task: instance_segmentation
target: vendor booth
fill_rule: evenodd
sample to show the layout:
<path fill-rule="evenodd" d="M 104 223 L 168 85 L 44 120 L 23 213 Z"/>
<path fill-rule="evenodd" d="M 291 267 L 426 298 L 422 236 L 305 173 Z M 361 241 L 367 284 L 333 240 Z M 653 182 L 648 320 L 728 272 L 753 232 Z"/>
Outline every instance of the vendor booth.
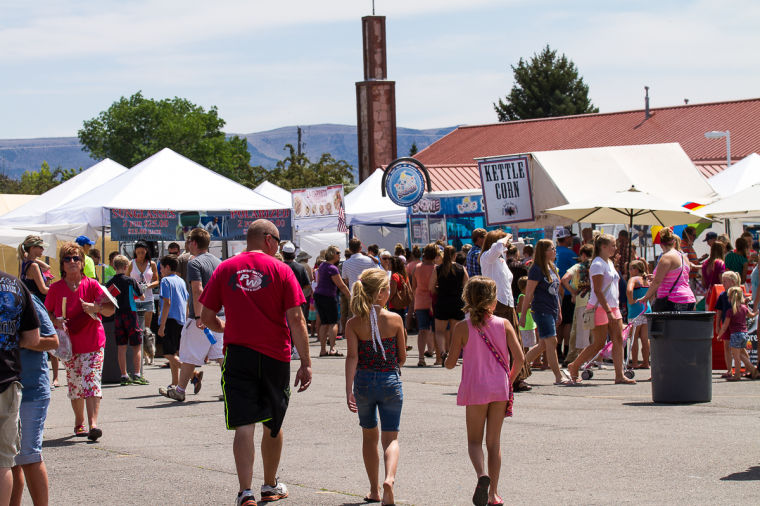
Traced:
<path fill-rule="evenodd" d="M 370 176 L 346 196 L 345 200 L 347 225 L 351 227 L 352 235 L 359 238 L 365 245 L 377 244 L 382 248 L 392 250 L 396 243 L 407 244 L 407 213 L 406 208 L 397 205 L 388 197 L 382 195 L 382 187 L 383 169 L 377 169 Z"/>

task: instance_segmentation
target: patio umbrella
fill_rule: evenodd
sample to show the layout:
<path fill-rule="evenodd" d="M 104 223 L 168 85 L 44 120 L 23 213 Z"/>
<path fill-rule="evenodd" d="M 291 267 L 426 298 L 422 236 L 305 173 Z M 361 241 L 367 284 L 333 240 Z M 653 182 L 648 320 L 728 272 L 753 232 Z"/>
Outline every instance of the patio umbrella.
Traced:
<path fill-rule="evenodd" d="M 716 218 L 731 218 L 748 219 L 760 217 L 760 184 L 756 184 L 739 192 L 721 199 L 700 209 L 700 213 Z"/>
<path fill-rule="evenodd" d="M 629 228 L 629 237 L 632 237 L 632 231 L 633 225 L 661 226 L 666 227 L 690 223 L 711 222 L 708 218 L 675 204 L 665 201 L 660 198 L 639 190 L 632 186 L 628 190 L 600 196 L 588 201 L 571 203 L 561 206 L 545 210 L 544 212 L 565 217 L 577 222 L 609 223 L 614 224 L 627 224 Z M 628 263 L 630 266 L 632 243 L 629 239 Z"/>

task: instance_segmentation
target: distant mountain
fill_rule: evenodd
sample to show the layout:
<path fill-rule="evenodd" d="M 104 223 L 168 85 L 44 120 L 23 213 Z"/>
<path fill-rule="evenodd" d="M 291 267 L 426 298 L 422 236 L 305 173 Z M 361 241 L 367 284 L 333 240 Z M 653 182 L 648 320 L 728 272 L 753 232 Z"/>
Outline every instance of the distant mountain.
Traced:
<path fill-rule="evenodd" d="M 46 160 L 53 169 L 59 165 L 65 168 L 88 168 L 96 162 L 85 152 L 76 137 L 58 138 L 18 139 L 0 140 L 0 172 L 16 179 L 27 170 L 34 171 L 39 169 L 42 162 Z M 305 153 L 312 160 L 317 160 L 322 153 L 331 153 L 334 158 L 346 160 L 356 170 L 358 163 L 358 152 L 356 127 L 349 125 L 323 124 L 302 126 L 302 141 Z M 251 164 L 271 168 L 287 154 L 283 150 L 285 144 L 297 145 L 297 126 L 290 126 L 262 132 L 243 134 L 231 134 L 246 138 L 248 142 L 248 149 L 251 154 Z M 402 128 L 397 129 L 398 156 L 407 156 L 413 142 L 421 150 L 448 133 L 456 127 L 441 128 L 421 130 Z"/>

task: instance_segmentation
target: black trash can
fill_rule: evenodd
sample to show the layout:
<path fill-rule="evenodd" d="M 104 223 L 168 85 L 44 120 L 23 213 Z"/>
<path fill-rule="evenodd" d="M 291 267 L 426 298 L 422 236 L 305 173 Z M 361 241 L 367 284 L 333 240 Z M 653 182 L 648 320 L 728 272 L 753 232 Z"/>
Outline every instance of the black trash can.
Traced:
<path fill-rule="evenodd" d="M 659 403 L 681 403 L 710 402 L 712 395 L 712 348 L 714 312 L 664 312 L 647 314 L 651 353 L 652 401 Z"/>
<path fill-rule="evenodd" d="M 104 359 L 102 375 L 102 383 L 106 384 L 111 383 L 119 383 L 121 379 L 121 375 L 118 363 L 118 348 L 115 340 L 114 323 L 113 318 L 103 319 L 103 324 L 106 336 L 106 343 L 104 351 Z M 139 371 L 134 371 L 133 362 L 133 347 L 128 346 L 126 356 L 127 373 L 132 374 L 138 373 L 142 375 L 142 363 Z M 140 327 L 144 329 L 144 312 L 138 311 L 138 322 Z"/>

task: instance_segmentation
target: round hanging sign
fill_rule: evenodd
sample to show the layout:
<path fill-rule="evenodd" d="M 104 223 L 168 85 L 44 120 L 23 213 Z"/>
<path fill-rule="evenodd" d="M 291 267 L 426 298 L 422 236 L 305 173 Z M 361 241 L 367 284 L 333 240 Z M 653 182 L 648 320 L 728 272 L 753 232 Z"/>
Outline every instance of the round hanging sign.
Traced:
<path fill-rule="evenodd" d="M 410 207 L 417 203 L 423 196 L 425 191 L 426 179 L 426 172 L 423 166 L 415 160 L 406 158 L 408 159 L 400 159 L 390 165 L 386 170 L 384 181 L 384 190 L 388 197 L 396 204 L 403 207 Z"/>

